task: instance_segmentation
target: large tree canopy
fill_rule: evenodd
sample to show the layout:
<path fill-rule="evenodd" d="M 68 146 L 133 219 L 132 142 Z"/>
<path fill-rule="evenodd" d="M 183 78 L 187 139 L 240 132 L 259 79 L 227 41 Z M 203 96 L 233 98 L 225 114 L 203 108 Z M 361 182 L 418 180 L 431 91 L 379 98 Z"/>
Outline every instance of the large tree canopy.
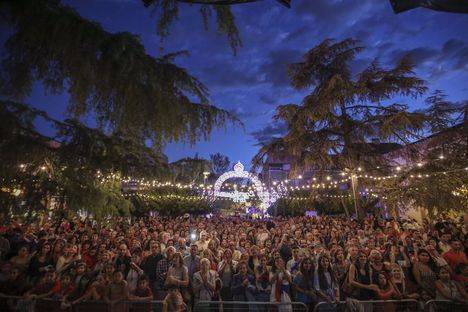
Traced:
<path fill-rule="evenodd" d="M 374 161 L 371 139 L 379 139 L 379 148 L 384 143 L 407 142 L 420 134 L 426 122 L 426 115 L 421 112 L 409 112 L 407 104 L 391 103 L 392 97 L 397 95 L 410 96 L 417 96 L 425 92 L 424 82 L 413 74 L 410 59 L 404 58 L 393 68 L 385 69 L 375 62 L 362 72 L 354 76 L 351 71 L 350 63 L 362 49 L 355 40 L 348 39 L 340 42 L 326 40 L 306 53 L 302 61 L 288 66 L 293 87 L 300 90 L 310 88 L 310 93 L 305 97 L 300 105 L 290 104 L 279 106 L 275 118 L 285 122 L 288 127 L 288 133 L 282 138 L 264 146 L 253 160 L 255 164 L 261 163 L 269 153 L 285 153 L 291 157 L 293 168 L 313 167 L 325 169 L 336 168 L 349 168 L 353 169 Z"/>
<path fill-rule="evenodd" d="M 21 99 L 30 94 L 34 82 L 40 81 L 47 90 L 54 93 L 68 92 L 70 96 L 69 110 L 73 117 L 92 115 L 104 129 L 114 132 L 120 132 L 133 137 L 152 140 L 156 146 L 165 142 L 185 140 L 191 142 L 207 137 L 214 127 L 222 126 L 227 120 L 234 121 L 233 117 L 225 111 L 208 104 L 208 89 L 197 79 L 173 63 L 173 58 L 182 53 L 177 53 L 155 58 L 146 53 L 144 47 L 137 36 L 126 32 L 114 33 L 107 32 L 98 24 L 83 18 L 74 11 L 57 0 L 23 0 L 3 2 L 1 6 L 2 13 L 14 31 L 6 43 L 6 56 L 2 63 L 2 93 L 13 99 Z"/>

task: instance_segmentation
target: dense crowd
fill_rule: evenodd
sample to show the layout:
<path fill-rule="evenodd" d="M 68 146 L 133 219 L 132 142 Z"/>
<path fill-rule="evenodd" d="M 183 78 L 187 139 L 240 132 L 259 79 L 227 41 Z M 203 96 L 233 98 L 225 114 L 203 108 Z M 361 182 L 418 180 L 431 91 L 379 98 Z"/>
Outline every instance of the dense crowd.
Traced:
<path fill-rule="evenodd" d="M 311 307 L 321 302 L 333 303 L 348 298 L 363 300 L 378 300 L 411 298 L 419 300 L 439 299 L 467 302 L 468 271 L 466 253 L 468 247 L 467 226 L 462 222 L 438 220 L 420 225 L 414 221 L 388 220 L 368 218 L 360 222 L 338 217 L 317 217 L 274 218 L 263 220 L 217 216 L 212 218 L 183 216 L 175 218 L 151 217 L 136 220 L 118 219 L 100 223 L 87 219 L 64 220 L 53 222 L 48 220 L 26 225 L 12 221 L 0 228 L 0 296 L 2 311 L 12 310 L 22 303 L 41 298 L 52 298 L 60 300 L 62 310 L 82 302 L 93 301 L 107 302 L 116 311 L 128 309 L 121 301 L 135 301 L 164 300 L 164 311 L 187 311 L 199 301 L 245 301 L 278 302 L 300 301 Z M 256 310 L 267 311 L 267 306 L 258 306 Z M 290 306 L 284 305 L 279 310 L 290 311 Z"/>

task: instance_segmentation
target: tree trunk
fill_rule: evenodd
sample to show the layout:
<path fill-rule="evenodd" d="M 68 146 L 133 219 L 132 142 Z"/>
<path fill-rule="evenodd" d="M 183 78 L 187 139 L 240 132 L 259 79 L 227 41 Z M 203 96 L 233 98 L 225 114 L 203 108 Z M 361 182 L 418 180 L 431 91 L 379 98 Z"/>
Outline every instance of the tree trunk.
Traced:
<path fill-rule="evenodd" d="M 344 198 L 341 198 L 341 203 L 343 207 L 347 218 L 351 217 L 350 216 L 350 214 L 347 206 L 344 200 Z"/>

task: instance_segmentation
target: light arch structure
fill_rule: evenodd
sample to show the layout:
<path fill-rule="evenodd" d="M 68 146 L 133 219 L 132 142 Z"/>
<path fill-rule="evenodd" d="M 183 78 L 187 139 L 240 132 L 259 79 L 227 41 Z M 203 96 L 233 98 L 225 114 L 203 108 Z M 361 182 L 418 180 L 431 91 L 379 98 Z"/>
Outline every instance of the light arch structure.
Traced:
<path fill-rule="evenodd" d="M 219 197 L 223 197 L 232 198 L 238 201 L 246 201 L 244 199 L 248 199 L 249 196 L 245 193 L 234 191 L 236 192 L 229 192 L 221 191 L 222 184 L 227 180 L 233 178 L 243 178 L 251 180 L 259 198 L 261 202 L 260 208 L 264 214 L 272 202 L 269 192 L 264 188 L 262 183 L 256 175 L 244 170 L 244 166 L 241 162 L 237 162 L 235 166 L 234 165 L 234 170 L 226 172 L 219 177 L 216 181 L 213 188 L 213 194 L 214 198 Z M 275 197 L 274 201 L 277 199 Z"/>

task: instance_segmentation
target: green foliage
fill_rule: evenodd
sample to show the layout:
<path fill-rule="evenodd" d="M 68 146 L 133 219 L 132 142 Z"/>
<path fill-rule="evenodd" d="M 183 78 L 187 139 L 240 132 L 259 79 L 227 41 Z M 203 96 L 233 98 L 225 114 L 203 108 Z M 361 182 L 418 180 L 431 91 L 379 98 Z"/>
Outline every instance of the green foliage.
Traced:
<path fill-rule="evenodd" d="M 357 41 L 350 39 L 337 42 L 327 39 L 307 52 L 301 62 L 291 64 L 288 68 L 292 86 L 297 89 L 310 89 L 309 94 L 305 97 L 300 105 L 290 104 L 279 106 L 275 118 L 286 123 L 288 131 L 285 136 L 263 146 L 253 160 L 255 166 L 261 165 L 269 155 L 288 155 L 291 161 L 293 175 L 305 168 L 313 168 L 318 170 L 340 169 L 347 168 L 354 172 L 359 167 L 369 168 L 383 165 L 387 162 L 380 156 L 389 149 L 398 147 L 397 143 L 408 143 L 424 134 L 432 126 L 430 113 L 423 111 L 410 112 L 405 104 L 389 102 L 395 96 L 403 96 L 418 97 L 426 91 L 425 82 L 417 77 L 413 71 L 413 64 L 409 58 L 403 57 L 393 68 L 383 69 L 376 60 L 364 70 L 354 75 L 351 71 L 350 64 L 362 50 Z M 376 138 L 378 143 L 370 142 Z"/>
<path fill-rule="evenodd" d="M 190 183 L 199 184 L 204 183 L 204 172 L 210 172 L 211 166 L 210 161 L 195 156 L 194 158 L 184 158 L 170 164 L 169 165 L 171 172 L 173 182 L 186 184 Z"/>
<path fill-rule="evenodd" d="M 58 209 L 68 208 L 73 211 L 83 210 L 92 213 L 98 218 L 110 214 L 128 214 L 130 210 L 130 202 L 123 197 L 120 182 L 121 174 L 148 177 L 159 177 L 161 172 L 168 166 L 163 155 L 133 140 L 115 134 L 108 136 L 97 130 L 88 128 L 73 119 L 61 123 L 51 118 L 44 112 L 31 108 L 24 104 L 7 101 L 0 101 L 0 118 L 5 122 L 0 123 L 0 151 L 2 162 L 0 173 L 2 178 L 0 198 L 3 209 L 12 209 L 12 211 L 44 211 L 54 198 Z M 41 135 L 34 126 L 39 118 L 47 122 L 57 131 L 52 139 Z M 13 190 L 21 190 L 20 194 Z"/>
<path fill-rule="evenodd" d="M 155 211 L 162 215 L 182 215 L 186 213 L 195 214 L 205 214 L 212 211 L 212 205 L 208 199 L 199 195 L 198 192 L 188 189 L 183 189 L 171 187 L 167 187 L 165 188 L 158 188 L 146 190 L 135 194 L 130 193 L 127 195 L 131 200 L 134 206 L 133 214 L 138 216 L 153 211 Z"/>
<path fill-rule="evenodd" d="M 369 139 L 378 138 L 382 143 L 397 142 L 405 142 L 421 133 L 426 121 L 425 115 L 420 112 L 409 112 L 407 105 L 385 103 L 395 95 L 417 96 L 425 92 L 424 81 L 413 75 L 411 62 L 404 57 L 393 69 L 383 69 L 375 62 L 362 72 L 355 76 L 351 74 L 350 63 L 362 49 L 355 40 L 349 39 L 337 43 L 330 40 L 326 40 L 306 53 L 303 61 L 289 66 L 289 71 L 293 87 L 300 89 L 312 88 L 310 93 L 303 100 L 301 105 L 291 104 L 279 106 L 275 118 L 284 121 L 288 127 L 288 132 L 283 138 L 263 147 L 254 159 L 254 164 L 260 164 L 268 154 L 279 150 L 285 152 L 292 157 L 293 170 L 306 167 L 331 168 L 353 168 L 375 162 L 375 155 L 369 155 Z"/>
<path fill-rule="evenodd" d="M 173 22 L 179 18 L 179 2 L 195 3 L 200 4 L 200 13 L 202 17 L 205 28 L 206 30 L 208 27 L 208 21 L 213 11 L 216 15 L 217 29 L 220 34 L 227 36 L 233 53 L 236 54 L 238 48 L 242 46 L 242 44 L 238 30 L 236 25 L 234 16 L 232 13 L 229 5 L 220 5 L 221 4 L 209 5 L 218 1 L 200 0 L 196 1 L 184 0 L 142 0 L 146 7 L 153 7 L 159 14 L 157 25 L 157 33 L 163 38 L 167 37 L 170 33 L 169 29 Z M 251 2 L 251 1 L 238 1 L 236 3 Z M 225 4 L 231 4 L 229 3 L 222 3 Z"/>
<path fill-rule="evenodd" d="M 212 167 L 212 172 L 216 175 L 220 175 L 224 173 L 230 169 L 230 162 L 229 157 L 220 153 L 210 154 L 210 159 Z"/>
<path fill-rule="evenodd" d="M 383 193 L 387 196 L 387 203 L 403 208 L 411 205 L 417 207 L 423 207 L 427 209 L 430 215 L 434 215 L 440 212 L 447 212 L 451 211 L 464 212 L 468 207 L 468 194 L 467 190 L 468 184 L 468 159 L 467 155 L 468 147 L 468 142 L 466 135 L 468 130 L 466 122 L 445 130 L 435 136 L 426 140 L 427 146 L 420 153 L 426 151 L 426 153 L 418 155 L 425 162 L 419 167 L 417 166 L 405 172 L 397 179 L 382 181 L 378 186 Z M 443 154 L 443 159 L 438 158 Z"/>
<path fill-rule="evenodd" d="M 147 54 L 139 38 L 127 32 L 109 33 L 98 24 L 82 18 L 73 9 L 54 0 L 23 0 L 3 2 L 1 9 L 14 31 L 6 43 L 6 56 L 2 64 L 2 92 L 10 98 L 21 99 L 29 95 L 34 81 L 40 81 L 48 92 L 57 93 L 65 91 L 70 95 L 69 111 L 74 118 L 89 115 L 94 116 L 101 126 L 109 132 L 125 133 L 127 137 L 137 138 L 142 141 L 149 138 L 157 148 L 167 141 L 187 141 L 192 143 L 201 138 L 206 139 L 213 128 L 235 120 L 229 113 L 208 104 L 208 92 L 205 86 L 197 79 L 171 62 L 176 54 L 155 58 Z M 197 99 L 201 104 L 194 103 L 190 99 Z"/>

